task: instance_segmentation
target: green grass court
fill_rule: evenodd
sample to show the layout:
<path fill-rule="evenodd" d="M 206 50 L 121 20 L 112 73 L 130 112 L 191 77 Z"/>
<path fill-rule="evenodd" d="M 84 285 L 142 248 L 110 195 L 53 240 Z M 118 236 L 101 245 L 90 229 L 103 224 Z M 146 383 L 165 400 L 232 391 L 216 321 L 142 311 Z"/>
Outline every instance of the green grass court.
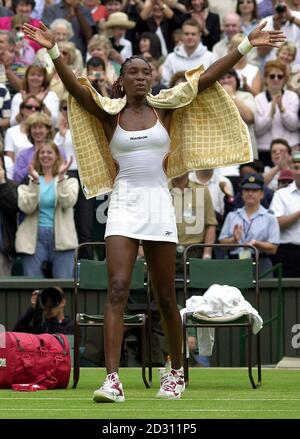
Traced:
<path fill-rule="evenodd" d="M 112 404 L 96 404 L 91 399 L 93 391 L 103 380 L 105 376 L 105 369 L 82 368 L 80 381 L 76 390 L 71 389 L 31 392 L 14 392 L 10 390 L 0 390 L 0 419 L 7 419 L 211 419 L 215 418 L 222 419 L 300 419 L 300 382 L 298 370 L 263 369 L 263 386 L 255 391 L 250 386 L 246 369 L 195 368 L 190 370 L 190 383 L 181 400 L 175 401 L 156 400 L 155 395 L 158 389 L 158 375 L 157 368 L 153 368 L 154 382 L 152 389 L 146 389 L 141 381 L 141 368 L 124 368 L 119 371 L 124 386 L 126 401 L 122 403 Z"/>

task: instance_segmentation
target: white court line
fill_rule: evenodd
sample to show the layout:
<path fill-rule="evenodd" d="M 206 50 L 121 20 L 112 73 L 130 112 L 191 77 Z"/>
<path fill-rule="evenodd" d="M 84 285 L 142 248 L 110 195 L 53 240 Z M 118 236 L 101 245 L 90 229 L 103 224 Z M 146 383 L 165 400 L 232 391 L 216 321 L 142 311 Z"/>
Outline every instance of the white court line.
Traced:
<path fill-rule="evenodd" d="M 253 401 L 257 402 L 264 401 L 273 401 L 271 402 L 278 401 L 300 401 L 300 398 L 240 398 L 214 398 L 210 399 L 196 398 L 185 398 L 185 397 L 179 400 L 182 401 L 200 401 L 204 403 L 212 401 L 243 401 L 248 402 Z M 13 400 L 21 401 L 27 400 L 34 401 L 38 400 L 47 401 L 91 401 L 93 398 L 68 398 L 60 397 L 62 398 L 52 397 L 37 397 L 34 396 L 30 397 L 0 397 L 0 401 L 2 400 L 6 401 Z M 162 401 L 161 399 L 155 398 L 128 398 L 127 402 L 136 401 Z"/>
<path fill-rule="evenodd" d="M 188 412 L 186 413 L 193 412 L 296 412 L 300 413 L 300 410 L 294 409 L 181 409 L 181 412 Z M 32 408 L 1 408 L 1 411 L 45 411 L 45 408 L 36 408 L 38 409 Z M 69 412 L 69 410 L 76 411 L 93 411 L 91 410 L 97 411 L 99 410 L 99 406 L 104 407 L 109 405 L 111 408 L 110 404 L 97 404 L 98 408 L 77 408 L 79 407 L 73 408 L 68 408 L 64 410 Z M 117 409 L 112 412 L 115 412 L 136 412 L 136 408 L 128 409 Z M 47 411 L 60 412 L 64 412 L 63 408 L 47 408 Z M 149 413 L 157 412 L 161 412 L 161 409 L 143 409 L 142 412 L 151 412 Z M 170 409 L 164 408 L 164 412 L 177 412 L 177 409 Z"/>

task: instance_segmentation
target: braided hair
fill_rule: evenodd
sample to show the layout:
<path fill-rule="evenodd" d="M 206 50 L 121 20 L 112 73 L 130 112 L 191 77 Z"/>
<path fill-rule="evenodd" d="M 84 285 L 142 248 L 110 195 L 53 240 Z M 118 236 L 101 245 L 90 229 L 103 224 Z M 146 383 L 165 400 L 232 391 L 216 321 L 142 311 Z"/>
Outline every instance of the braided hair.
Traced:
<path fill-rule="evenodd" d="M 121 66 L 120 71 L 119 78 L 113 83 L 112 88 L 112 97 L 115 98 L 120 98 L 124 97 L 125 93 L 124 89 L 121 88 L 120 79 L 123 76 L 125 67 L 132 62 L 132 60 L 136 59 L 140 59 L 146 63 L 149 67 L 152 72 L 152 69 L 150 63 L 142 56 L 140 55 L 135 55 L 131 57 L 126 59 Z"/>

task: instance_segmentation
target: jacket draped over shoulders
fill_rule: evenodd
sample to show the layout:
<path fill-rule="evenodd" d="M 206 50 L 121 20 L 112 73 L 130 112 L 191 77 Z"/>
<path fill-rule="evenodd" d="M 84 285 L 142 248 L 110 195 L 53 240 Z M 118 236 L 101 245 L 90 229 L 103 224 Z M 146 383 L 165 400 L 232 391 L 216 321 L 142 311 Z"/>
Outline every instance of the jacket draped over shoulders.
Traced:
<path fill-rule="evenodd" d="M 171 179 L 192 170 L 215 168 L 250 162 L 253 158 L 252 147 L 248 128 L 242 119 L 232 99 L 218 82 L 197 95 L 199 78 L 204 71 L 203 66 L 185 72 L 187 82 L 181 83 L 170 89 L 161 90 L 159 94 L 155 96 L 147 94 L 147 103 L 154 108 L 174 109 L 171 121 L 170 129 L 171 147 L 167 165 L 167 177 Z M 82 188 L 87 198 L 91 198 L 111 191 L 116 174 L 116 167 L 112 157 L 102 124 L 97 118 L 86 111 L 70 94 L 68 100 L 68 114 Z M 126 97 L 115 99 L 103 97 L 94 89 L 86 78 L 78 78 L 81 83 L 89 88 L 93 98 L 99 107 L 111 115 L 117 115 L 126 105 Z"/>

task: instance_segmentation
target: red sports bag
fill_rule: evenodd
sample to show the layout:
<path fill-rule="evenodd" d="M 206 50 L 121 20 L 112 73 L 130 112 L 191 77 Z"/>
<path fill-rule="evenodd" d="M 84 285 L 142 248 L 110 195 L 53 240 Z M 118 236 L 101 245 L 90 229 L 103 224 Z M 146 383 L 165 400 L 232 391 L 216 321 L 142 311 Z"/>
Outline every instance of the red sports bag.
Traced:
<path fill-rule="evenodd" d="M 62 334 L 49 334 L 47 333 L 38 335 L 34 334 L 13 332 L 0 333 L 0 388 L 11 388 L 13 384 L 39 384 L 47 389 L 64 388 L 68 386 L 71 368 L 70 349 L 68 340 L 66 336 Z"/>

